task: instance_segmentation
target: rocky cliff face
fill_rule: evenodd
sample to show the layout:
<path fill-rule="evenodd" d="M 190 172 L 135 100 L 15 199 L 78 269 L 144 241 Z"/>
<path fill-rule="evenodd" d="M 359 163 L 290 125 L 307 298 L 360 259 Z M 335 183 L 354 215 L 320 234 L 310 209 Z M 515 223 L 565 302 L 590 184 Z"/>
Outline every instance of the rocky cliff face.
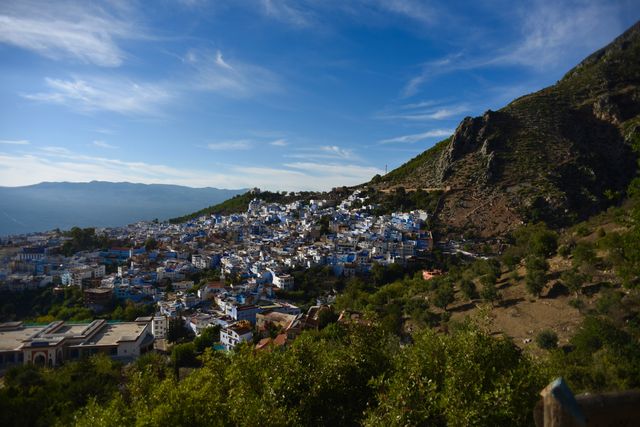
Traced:
<path fill-rule="evenodd" d="M 517 99 L 499 111 L 488 111 L 480 117 L 466 117 L 451 137 L 382 178 L 375 186 L 385 188 L 400 186 L 410 188 L 448 188 L 439 216 L 440 221 L 454 230 L 474 230 L 478 235 L 489 236 L 501 235 L 525 221 L 543 220 L 556 225 L 567 225 L 605 208 L 621 195 L 636 173 L 637 165 L 635 146 L 640 149 L 640 23 L 637 23 L 609 45 L 590 56 L 572 70 L 556 85 Z"/>

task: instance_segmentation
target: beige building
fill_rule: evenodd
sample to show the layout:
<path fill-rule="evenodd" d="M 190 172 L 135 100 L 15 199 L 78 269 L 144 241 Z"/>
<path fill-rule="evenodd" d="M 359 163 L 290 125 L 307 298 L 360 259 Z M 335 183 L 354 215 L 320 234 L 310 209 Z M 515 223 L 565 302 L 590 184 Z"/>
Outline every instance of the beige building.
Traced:
<path fill-rule="evenodd" d="M 65 361 L 77 359 L 99 353 L 104 353 L 116 359 L 131 360 L 152 349 L 154 339 L 151 333 L 150 322 L 132 322 L 110 323 L 104 320 L 96 320 L 87 324 L 75 324 L 62 321 L 55 321 L 45 326 L 28 326 L 20 322 L 0 323 L 0 368 L 16 364 L 24 364 L 33 363 L 38 365 L 51 367 L 59 365 Z"/>

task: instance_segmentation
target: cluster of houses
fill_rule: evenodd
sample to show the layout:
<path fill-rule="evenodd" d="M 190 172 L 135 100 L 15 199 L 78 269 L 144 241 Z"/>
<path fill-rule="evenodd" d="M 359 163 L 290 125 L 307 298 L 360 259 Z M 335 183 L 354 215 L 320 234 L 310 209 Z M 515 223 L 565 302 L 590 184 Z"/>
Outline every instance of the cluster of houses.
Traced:
<path fill-rule="evenodd" d="M 60 249 L 67 238 L 56 232 L 41 233 L 5 238 L 0 266 L 0 290 L 17 291 L 53 286 L 57 289 L 76 287 L 82 289 L 86 306 L 99 313 L 115 299 L 156 305 L 156 315 L 146 319 L 152 337 L 163 338 L 170 318 L 181 318 L 197 334 L 207 326 L 218 325 L 222 328 L 221 343 L 226 349 L 253 338 L 253 332 L 270 322 L 277 324 L 284 336 L 276 339 L 282 344 L 313 323 L 314 313 L 304 313 L 278 296 L 296 288 L 291 269 L 324 266 L 331 269 L 335 275 L 348 276 L 368 272 L 374 264 L 404 263 L 433 249 L 432 234 L 424 228 L 427 212 L 417 211 L 380 216 L 372 215 L 375 206 L 366 206 L 366 199 L 357 190 L 341 202 L 322 200 L 300 201 L 284 204 L 263 202 L 257 194 L 245 213 L 226 215 L 208 215 L 180 224 L 160 222 L 140 222 L 124 227 L 98 229 L 95 233 L 104 234 L 112 241 L 130 242 L 124 247 L 79 252 L 67 257 Z M 201 281 L 199 274 L 218 271 L 218 280 Z"/>

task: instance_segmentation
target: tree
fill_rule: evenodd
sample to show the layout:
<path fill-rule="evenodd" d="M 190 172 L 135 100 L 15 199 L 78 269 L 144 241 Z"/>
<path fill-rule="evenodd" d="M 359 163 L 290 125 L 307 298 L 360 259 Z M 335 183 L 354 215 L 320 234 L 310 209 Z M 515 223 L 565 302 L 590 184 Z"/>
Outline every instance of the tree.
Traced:
<path fill-rule="evenodd" d="M 542 349 L 549 350 L 557 347 L 558 343 L 558 336 L 554 331 L 549 329 L 545 329 L 538 333 L 536 337 L 536 342 L 538 346 Z"/>
<path fill-rule="evenodd" d="M 553 255 L 557 248 L 557 242 L 558 238 L 557 233 L 548 229 L 546 224 L 542 223 L 526 225 L 517 230 L 514 234 L 517 246 L 521 251 L 543 257 Z"/>
<path fill-rule="evenodd" d="M 147 251 L 152 251 L 158 248 L 158 242 L 153 238 L 151 237 L 147 239 L 144 244 L 146 252 Z"/>
<path fill-rule="evenodd" d="M 196 358 L 195 350 L 195 346 L 193 342 L 189 343 L 177 344 L 173 346 L 171 354 L 171 362 L 173 366 L 177 373 L 178 368 L 183 367 L 190 367 L 197 366 L 198 362 Z"/>
<path fill-rule="evenodd" d="M 583 284 L 588 280 L 587 275 L 579 273 L 579 271 L 575 268 L 562 272 L 561 276 L 561 280 L 570 291 L 574 293 L 576 298 L 580 297 L 578 296 Z"/>
<path fill-rule="evenodd" d="M 574 267 L 578 268 L 584 265 L 588 266 L 592 266 L 597 260 L 595 252 L 592 246 L 588 244 L 584 243 L 578 243 L 572 251 L 571 253 L 573 258 L 572 263 Z"/>
<path fill-rule="evenodd" d="M 545 272 L 540 270 L 528 270 L 525 278 L 526 288 L 528 292 L 534 296 L 538 297 L 541 293 L 544 288 L 547 280 Z"/>
<path fill-rule="evenodd" d="M 448 282 L 443 282 L 437 289 L 434 296 L 434 305 L 446 311 L 448 305 L 454 302 L 455 299 L 453 286 Z"/>
<path fill-rule="evenodd" d="M 542 257 L 533 255 L 526 258 L 526 268 L 527 270 L 525 280 L 527 291 L 536 297 L 540 295 L 547 281 L 546 271 L 547 271 L 549 267 L 547 261 Z"/>
<path fill-rule="evenodd" d="M 209 326 L 202 330 L 199 335 L 195 338 L 193 342 L 195 347 L 195 351 L 201 353 L 207 348 L 212 347 L 214 343 L 220 340 L 220 328 L 219 324 L 214 326 Z"/>
<path fill-rule="evenodd" d="M 482 290 L 480 295 L 483 300 L 489 302 L 493 305 L 496 301 L 500 300 L 501 296 L 496 286 L 495 282 L 489 282 L 491 281 L 485 283 Z"/>
<path fill-rule="evenodd" d="M 175 342 L 187 335 L 187 332 L 184 326 L 182 318 L 179 315 L 178 317 L 169 319 L 166 336 L 168 342 Z"/>
<path fill-rule="evenodd" d="M 462 279 L 459 285 L 461 291 L 465 297 L 466 299 L 470 300 L 474 299 L 478 297 L 478 294 L 475 283 L 473 281 L 466 279 Z"/>
<path fill-rule="evenodd" d="M 524 426 L 533 424 L 531 409 L 539 398 L 538 393 L 545 380 L 542 376 L 537 374 L 533 362 L 508 339 L 497 339 L 468 325 L 447 334 L 440 334 L 428 329 L 415 335 L 413 345 L 404 347 L 393 360 L 393 375 L 385 376 L 378 380 L 378 404 L 368 408 L 366 418 L 362 424 L 367 426 L 451 425 Z"/>

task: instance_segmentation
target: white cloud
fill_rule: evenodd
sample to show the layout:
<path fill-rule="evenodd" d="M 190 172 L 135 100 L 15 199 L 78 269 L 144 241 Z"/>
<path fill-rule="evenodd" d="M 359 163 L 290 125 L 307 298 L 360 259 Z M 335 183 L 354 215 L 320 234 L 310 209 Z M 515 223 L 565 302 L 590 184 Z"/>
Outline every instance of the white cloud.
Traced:
<path fill-rule="evenodd" d="M 295 162 L 293 163 L 285 163 L 284 166 L 308 172 L 319 175 L 324 175 L 328 177 L 342 177 L 343 183 L 338 180 L 338 185 L 351 185 L 364 182 L 368 180 L 375 175 L 383 172 L 379 169 L 374 167 L 351 164 L 341 164 L 335 163 L 329 164 L 309 162 Z"/>
<path fill-rule="evenodd" d="M 215 60 L 216 64 L 224 68 L 231 70 L 233 70 L 233 67 L 232 67 L 227 63 L 224 61 L 222 53 L 218 50 L 216 53 L 216 58 Z"/>
<path fill-rule="evenodd" d="M 45 181 L 87 182 L 93 180 L 120 182 L 124 181 L 143 183 L 175 184 L 196 187 L 214 186 L 220 188 L 246 188 L 255 186 L 276 190 L 327 190 L 333 187 L 345 185 L 353 185 L 368 181 L 372 176 L 383 171 L 373 167 L 345 164 L 325 164 L 310 162 L 296 162 L 274 167 L 265 167 L 232 165 L 218 172 L 212 173 L 210 169 L 200 169 L 194 168 L 180 169 L 165 165 L 76 154 L 60 147 L 47 147 L 46 149 L 27 154 L 17 155 L 0 154 L 0 185 L 11 186 L 30 185 Z"/>
<path fill-rule="evenodd" d="M 463 113 L 468 112 L 470 109 L 468 105 L 464 104 L 456 104 L 458 105 L 441 106 L 437 108 L 408 110 L 404 107 L 402 112 L 395 112 L 379 115 L 378 118 L 387 119 L 414 121 L 424 121 L 443 120 L 458 116 Z"/>
<path fill-rule="evenodd" d="M 356 185 L 370 180 L 374 175 L 384 173 L 381 169 L 350 164 L 326 164 L 311 162 L 295 162 L 283 164 L 280 168 L 254 167 L 235 167 L 234 171 L 247 179 L 245 187 L 258 184 L 261 188 L 268 188 L 276 190 L 327 190 L 334 187 Z"/>
<path fill-rule="evenodd" d="M 335 146 L 324 146 L 320 147 L 321 151 L 328 154 L 330 156 L 343 159 L 348 159 L 353 157 L 353 150 L 349 149 L 345 149 L 334 145 Z"/>
<path fill-rule="evenodd" d="M 263 67 L 243 62 L 225 60 L 220 49 L 214 53 L 204 50 L 192 49 L 187 52 L 185 61 L 191 68 L 191 72 L 185 76 L 185 90 L 193 90 L 209 92 L 214 92 L 233 97 L 249 97 L 261 93 L 278 91 L 281 87 L 279 78 L 272 72 Z"/>
<path fill-rule="evenodd" d="M 409 97 L 418 94 L 425 83 L 437 76 L 463 70 L 520 65 L 542 73 L 554 70 L 565 70 L 595 50 L 602 47 L 622 32 L 624 28 L 620 18 L 624 10 L 629 9 L 620 2 L 611 2 L 595 0 L 570 0 L 559 2 L 555 0 L 534 0 L 521 7 L 509 7 L 508 18 L 511 22 L 516 35 L 510 37 L 513 41 L 506 43 L 489 38 L 478 40 L 479 35 L 475 32 L 468 36 L 468 42 L 477 45 L 488 45 L 488 49 L 457 52 L 435 60 L 428 61 L 420 65 L 420 71 L 407 82 L 401 91 L 402 96 Z M 505 2 L 490 6 L 507 8 L 512 2 Z"/>
<path fill-rule="evenodd" d="M 381 144 L 400 143 L 414 143 L 428 138 L 441 137 L 446 137 L 451 135 L 454 131 L 447 129 L 437 129 L 435 130 L 431 130 L 423 133 L 407 135 L 386 139 L 380 141 Z"/>
<path fill-rule="evenodd" d="M 139 24 L 135 24 L 129 17 L 107 12 L 106 8 L 90 2 L 48 1 L 31 1 L 26 0 L 17 2 L 1 2 L 0 7 L 0 43 L 9 44 L 32 51 L 49 58 L 56 59 L 71 57 L 87 63 L 108 67 L 120 66 L 126 54 L 117 46 L 116 39 L 144 38 L 144 31 Z"/>
<path fill-rule="evenodd" d="M 344 148 L 334 145 L 326 145 L 326 146 L 298 148 L 294 154 L 287 154 L 285 157 L 301 159 L 310 159 L 347 160 L 355 160 L 359 158 L 354 154 L 354 150 Z"/>
<path fill-rule="evenodd" d="M 252 145 L 249 140 L 233 140 L 231 141 L 225 141 L 213 143 L 209 143 L 206 147 L 210 150 L 219 151 L 244 150 L 250 149 Z"/>
<path fill-rule="evenodd" d="M 560 2 L 549 0 L 538 0 L 521 11 L 522 21 L 521 29 L 523 38 L 509 53 L 496 58 L 496 63 L 512 63 L 539 68 L 564 66 L 567 59 L 571 61 L 576 52 L 590 52 L 601 47 L 610 41 L 623 30 L 619 17 L 620 7 L 614 2 L 587 1 L 581 0 L 565 2 Z"/>
<path fill-rule="evenodd" d="M 31 143 L 27 140 L 0 140 L 0 144 L 13 145 L 28 145 Z"/>
<path fill-rule="evenodd" d="M 75 77 L 71 80 L 48 78 L 44 79 L 50 91 L 21 95 L 30 100 L 63 105 L 75 110 L 83 112 L 89 112 L 101 110 L 130 115 L 159 115 L 158 106 L 172 98 L 172 94 L 164 87 L 160 85 L 145 83 L 139 83 L 126 79 L 98 77 L 87 77 L 83 78 Z"/>
<path fill-rule="evenodd" d="M 440 13 L 436 11 L 434 7 L 427 3 L 421 1 L 411 0 L 377 0 L 378 6 L 384 10 L 418 21 L 423 24 L 436 24 Z"/>
<path fill-rule="evenodd" d="M 288 142 L 284 139 L 278 139 L 269 143 L 273 146 L 283 147 L 288 145 Z"/>
<path fill-rule="evenodd" d="M 283 22 L 285 22 L 295 27 L 307 27 L 311 25 L 313 21 L 309 5 L 305 5 L 301 8 L 291 5 L 289 1 L 285 0 L 260 0 L 262 5 L 263 10 L 266 15 Z"/>
<path fill-rule="evenodd" d="M 94 140 L 92 144 L 97 147 L 102 148 L 113 149 L 118 148 L 117 146 L 110 144 L 102 140 Z"/>

